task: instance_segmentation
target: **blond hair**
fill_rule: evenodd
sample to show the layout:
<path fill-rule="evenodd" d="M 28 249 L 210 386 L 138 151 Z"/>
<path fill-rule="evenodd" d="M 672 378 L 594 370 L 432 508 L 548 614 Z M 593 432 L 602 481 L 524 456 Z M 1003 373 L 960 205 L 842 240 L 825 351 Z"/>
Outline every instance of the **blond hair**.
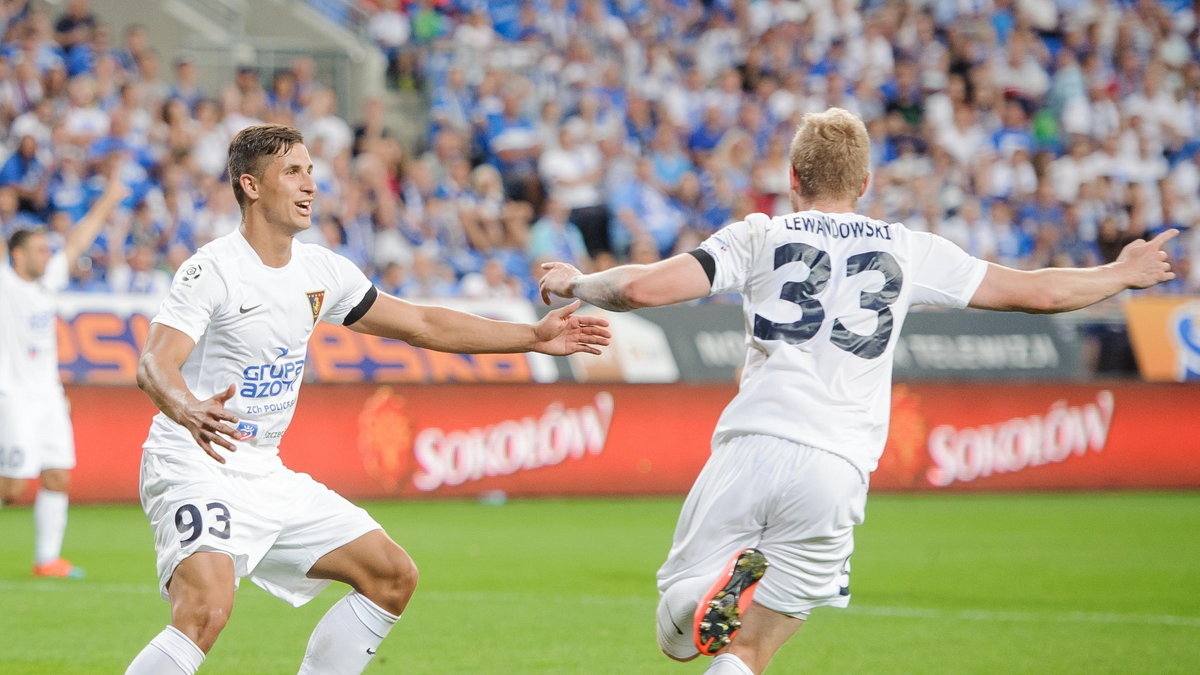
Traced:
<path fill-rule="evenodd" d="M 805 114 L 792 141 L 790 149 L 790 162 L 798 180 L 800 196 L 809 199 L 857 199 L 869 172 L 869 138 L 865 125 L 859 117 L 841 108 L 830 108 L 823 112 Z"/>

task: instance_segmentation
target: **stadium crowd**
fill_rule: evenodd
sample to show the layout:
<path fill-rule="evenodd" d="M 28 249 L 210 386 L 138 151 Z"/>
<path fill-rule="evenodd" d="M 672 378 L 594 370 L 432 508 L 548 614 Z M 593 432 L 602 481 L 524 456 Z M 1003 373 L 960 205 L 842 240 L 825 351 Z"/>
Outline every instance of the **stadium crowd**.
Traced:
<path fill-rule="evenodd" d="M 1200 28 L 1192 3 L 1181 0 L 903 0 L 855 2 L 851 0 L 534 0 L 360 0 L 370 35 L 389 58 L 389 82 L 427 95 L 431 114 L 423 148 L 403 147 L 381 100 L 367 100 L 356 126 L 338 114 L 338 100 L 305 57 L 272 74 L 244 65 L 222 91 L 202 91 L 188 54 L 159 55 L 138 24 L 116 31 L 94 15 L 87 0 L 68 0 L 56 15 L 26 0 L 0 2 L 0 122 L 8 132 L 0 150 L 0 225 L 6 237 L 17 227 L 43 222 L 57 240 L 102 191 L 106 168 L 117 161 L 132 192 L 118 216 L 73 270 L 73 289 L 161 293 L 174 269 L 196 248 L 236 227 L 240 215 L 224 173 L 225 149 L 235 132 L 258 121 L 292 124 L 305 133 L 320 190 L 310 241 L 320 241 L 359 263 L 384 291 L 411 297 L 531 297 L 541 260 L 566 260 L 588 271 L 625 261 L 651 261 L 694 246 L 714 230 L 750 211 L 788 211 L 788 144 L 802 114 L 838 105 L 863 117 L 873 138 L 873 185 L 859 206 L 869 216 L 939 233 L 977 256 L 1017 267 L 1096 264 L 1111 260 L 1127 241 L 1173 226 L 1185 230 L 1170 250 L 1179 275 L 1166 291 L 1200 292 L 1200 65 Z"/>

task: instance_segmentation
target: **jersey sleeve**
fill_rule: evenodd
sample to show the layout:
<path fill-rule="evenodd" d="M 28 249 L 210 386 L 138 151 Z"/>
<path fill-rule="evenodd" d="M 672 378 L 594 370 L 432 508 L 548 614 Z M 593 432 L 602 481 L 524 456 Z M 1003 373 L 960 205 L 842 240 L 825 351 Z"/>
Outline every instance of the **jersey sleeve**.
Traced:
<path fill-rule="evenodd" d="M 69 270 L 70 264 L 64 252 L 59 252 L 52 255 L 47 264 L 45 272 L 42 278 L 42 283 L 48 290 L 57 292 L 66 288 L 69 283 Z"/>
<path fill-rule="evenodd" d="M 322 321 L 339 325 L 343 324 L 346 317 L 364 298 L 373 287 L 372 283 L 354 263 L 341 255 L 330 254 L 334 280 L 333 287 L 334 293 L 328 311 L 321 317 Z"/>
<path fill-rule="evenodd" d="M 754 239 L 751 221 L 747 220 L 732 223 L 719 230 L 700 244 L 700 248 L 709 254 L 715 263 L 715 274 L 712 281 L 710 295 L 742 292 L 750 276 L 753 257 Z"/>
<path fill-rule="evenodd" d="M 210 261 L 194 255 L 180 266 L 173 279 L 169 293 L 162 303 L 152 322 L 162 324 L 181 331 L 197 342 L 204 333 L 216 311 L 227 298 L 228 292 L 224 280 L 216 271 Z"/>
<path fill-rule="evenodd" d="M 911 232 L 913 265 L 910 273 L 914 280 L 912 303 L 961 308 L 966 306 L 982 281 L 987 268 L 986 261 L 973 257 L 956 245 L 943 237 L 925 232 Z"/>

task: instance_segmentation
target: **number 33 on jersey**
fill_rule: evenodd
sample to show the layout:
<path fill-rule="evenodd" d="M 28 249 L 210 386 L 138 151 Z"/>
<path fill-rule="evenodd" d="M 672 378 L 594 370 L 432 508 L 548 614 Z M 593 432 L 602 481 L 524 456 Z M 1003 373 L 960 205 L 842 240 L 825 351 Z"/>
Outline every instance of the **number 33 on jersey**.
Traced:
<path fill-rule="evenodd" d="M 718 422 L 716 437 L 746 433 L 771 434 L 842 455 L 867 475 L 875 468 L 885 440 L 890 400 L 890 381 L 895 341 L 911 304 L 965 307 L 984 276 L 986 265 L 944 238 L 855 214 L 809 211 L 774 217 L 756 213 L 717 232 L 700 246 L 716 261 L 712 294 L 741 293 L 750 338 L 740 391 Z"/>

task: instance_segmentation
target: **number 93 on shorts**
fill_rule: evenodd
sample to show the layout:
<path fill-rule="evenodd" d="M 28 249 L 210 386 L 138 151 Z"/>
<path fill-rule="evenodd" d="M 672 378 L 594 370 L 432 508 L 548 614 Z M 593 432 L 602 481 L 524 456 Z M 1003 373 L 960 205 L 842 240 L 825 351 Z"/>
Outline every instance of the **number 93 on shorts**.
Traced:
<path fill-rule="evenodd" d="M 262 476 L 230 471 L 197 451 L 197 457 L 183 457 L 175 451 L 144 452 L 141 476 L 141 500 L 154 532 L 160 589 L 166 599 L 166 587 L 179 562 L 196 552 L 220 552 L 232 558 L 236 580 L 247 577 L 272 594 L 297 606 L 314 597 L 329 582 L 307 578 L 306 573 L 321 556 L 380 526 L 367 513 L 308 476 L 281 466 Z"/>

